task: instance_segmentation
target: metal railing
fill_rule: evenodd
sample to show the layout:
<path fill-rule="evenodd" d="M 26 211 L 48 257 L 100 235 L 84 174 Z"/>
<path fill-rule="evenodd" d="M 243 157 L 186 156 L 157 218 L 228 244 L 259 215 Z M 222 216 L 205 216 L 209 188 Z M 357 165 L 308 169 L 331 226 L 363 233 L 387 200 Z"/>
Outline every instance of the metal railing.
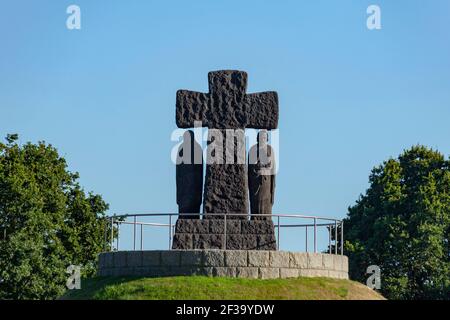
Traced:
<path fill-rule="evenodd" d="M 254 215 L 248 214 L 212 213 L 208 213 L 207 216 L 222 216 L 224 221 L 224 243 L 223 247 L 226 251 L 227 232 L 226 227 L 227 218 L 234 217 L 245 217 L 249 220 L 252 216 L 257 218 L 266 217 L 272 218 L 276 232 L 277 248 L 279 251 L 280 245 L 280 232 L 282 228 L 305 228 L 305 251 L 309 252 L 308 235 L 308 229 L 313 229 L 313 252 L 317 253 L 318 250 L 317 239 L 318 228 L 325 227 L 328 231 L 328 254 L 343 254 L 344 232 L 343 221 L 338 219 L 321 217 L 292 214 L 260 214 Z M 143 226 L 168 228 L 168 246 L 170 251 L 172 248 L 172 240 L 175 230 L 174 217 L 185 216 L 199 215 L 198 213 L 194 214 L 190 213 L 183 214 L 179 213 L 151 213 L 147 214 L 134 214 L 116 215 L 108 217 L 111 235 L 110 250 L 115 250 L 119 251 L 120 237 L 120 229 L 121 225 L 133 225 L 133 250 L 136 250 L 137 238 L 137 226 L 140 226 L 140 250 L 143 250 L 144 237 L 143 236 Z M 159 223 L 138 221 L 138 218 L 144 218 L 147 217 L 153 218 L 160 217 L 167 217 L 169 223 Z M 308 220 L 310 223 L 292 224 L 282 224 L 281 219 L 289 219 Z M 116 236 L 114 236 L 114 230 L 116 230 Z M 334 230 L 334 242 L 332 234 Z M 333 245 L 334 243 L 334 253 L 332 251 Z"/>

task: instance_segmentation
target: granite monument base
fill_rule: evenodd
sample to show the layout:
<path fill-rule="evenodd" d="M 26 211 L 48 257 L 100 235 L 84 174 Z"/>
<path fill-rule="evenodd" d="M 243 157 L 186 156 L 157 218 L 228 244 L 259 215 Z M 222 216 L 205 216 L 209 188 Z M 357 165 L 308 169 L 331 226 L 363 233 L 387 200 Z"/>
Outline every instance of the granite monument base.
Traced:
<path fill-rule="evenodd" d="M 259 220 L 227 219 L 225 228 L 225 224 L 224 219 L 178 219 L 175 228 L 175 233 L 173 238 L 172 249 L 183 250 L 208 249 L 246 250 L 276 250 L 277 248 L 273 221 L 271 219 Z"/>
<path fill-rule="evenodd" d="M 98 276 L 127 276 L 150 277 L 183 276 L 198 275 L 203 276 L 270 279 L 283 278 L 310 277 L 325 277 L 341 279 L 348 279 L 348 257 L 341 255 L 279 251 L 211 250 L 158 250 L 154 251 L 122 251 L 100 253 L 99 260 Z"/>

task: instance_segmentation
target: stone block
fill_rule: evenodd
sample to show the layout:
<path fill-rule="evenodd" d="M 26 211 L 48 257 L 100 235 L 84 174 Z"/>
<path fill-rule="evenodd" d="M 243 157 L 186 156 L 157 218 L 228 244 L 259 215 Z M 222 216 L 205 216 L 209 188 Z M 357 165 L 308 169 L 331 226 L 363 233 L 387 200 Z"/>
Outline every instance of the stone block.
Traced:
<path fill-rule="evenodd" d="M 328 270 L 312 269 L 303 269 L 299 270 L 299 276 L 302 277 L 328 277 L 329 275 Z"/>
<path fill-rule="evenodd" d="M 127 266 L 127 252 L 125 251 L 117 251 L 119 252 L 114 252 L 113 257 L 114 268 L 123 268 Z"/>
<path fill-rule="evenodd" d="M 181 258 L 180 256 L 181 262 L 181 266 L 201 266 L 202 264 L 203 255 L 202 251 L 196 250 L 191 250 L 187 251 L 182 251 L 180 252 Z"/>
<path fill-rule="evenodd" d="M 176 234 L 181 233 L 194 233 L 194 224 L 193 219 L 178 219 L 175 226 L 175 232 Z"/>
<path fill-rule="evenodd" d="M 277 251 L 270 251 L 269 253 L 270 263 L 270 267 L 276 267 L 289 268 L 290 264 L 290 256 L 289 252 Z"/>
<path fill-rule="evenodd" d="M 257 236 L 253 234 L 242 234 L 242 245 L 241 249 L 244 250 L 256 250 L 258 249 L 257 240 Z"/>
<path fill-rule="evenodd" d="M 123 267 L 116 267 L 118 268 L 114 268 L 112 274 L 114 277 L 127 276 L 133 276 L 133 268 Z"/>
<path fill-rule="evenodd" d="M 193 249 L 223 249 L 225 244 L 224 241 L 223 235 L 211 234 L 194 234 L 193 237 Z"/>
<path fill-rule="evenodd" d="M 334 263 L 335 259 L 335 255 L 327 254 L 323 254 L 322 258 L 323 258 L 322 264 L 323 262 L 323 268 L 329 270 L 333 270 L 335 269 L 335 265 Z"/>
<path fill-rule="evenodd" d="M 273 234 L 258 234 L 257 237 L 257 250 L 276 250 L 277 248 L 275 235 Z"/>
<path fill-rule="evenodd" d="M 259 268 L 259 278 L 264 279 L 273 279 L 280 278 L 280 269 L 278 268 Z"/>
<path fill-rule="evenodd" d="M 270 256 L 268 251 L 248 251 L 248 266 L 251 267 L 269 267 L 270 265 Z"/>
<path fill-rule="evenodd" d="M 180 251 L 176 250 L 173 250 L 169 251 L 162 251 L 161 254 L 161 266 L 179 266 L 180 264 Z"/>
<path fill-rule="evenodd" d="M 308 268 L 313 269 L 322 269 L 323 267 L 323 263 L 322 254 L 318 253 L 308 253 Z"/>
<path fill-rule="evenodd" d="M 207 234 L 209 231 L 209 220 L 203 220 L 195 219 L 197 220 L 192 220 L 194 227 L 194 234 Z"/>
<path fill-rule="evenodd" d="M 173 239 L 172 248 L 172 249 L 179 250 L 188 250 L 193 248 L 193 235 L 191 234 L 187 234 L 181 233 L 179 234 L 175 234 Z"/>
<path fill-rule="evenodd" d="M 128 251 L 127 254 L 127 266 L 130 267 L 138 267 L 142 266 L 142 251 Z"/>
<path fill-rule="evenodd" d="M 241 234 L 241 224 L 242 220 L 238 219 L 227 219 L 227 224 L 226 233 L 229 234 Z"/>
<path fill-rule="evenodd" d="M 346 273 L 350 272 L 349 271 L 349 266 L 348 257 L 343 255 L 342 257 L 341 255 L 342 263 L 342 268 L 341 270 Z M 348 276 L 347 277 L 348 279 Z"/>
<path fill-rule="evenodd" d="M 225 251 L 225 266 L 230 267 L 246 267 L 247 265 L 247 251 L 245 251 L 241 250 L 241 251 L 234 250 L 232 251 Z"/>
<path fill-rule="evenodd" d="M 280 268 L 280 278 L 297 278 L 299 275 L 299 271 L 298 269 L 284 268 Z"/>
<path fill-rule="evenodd" d="M 259 276 L 259 269 L 256 267 L 237 267 L 236 270 L 236 277 L 241 278 L 250 278 L 257 279 Z"/>
<path fill-rule="evenodd" d="M 244 234 L 274 234 L 274 225 L 272 220 L 250 220 L 246 221 L 242 221 L 241 226 L 241 232 Z"/>
<path fill-rule="evenodd" d="M 161 251 L 143 251 L 142 254 L 142 265 L 145 266 L 159 266 L 161 263 Z"/>
<path fill-rule="evenodd" d="M 294 252 L 290 252 L 290 268 L 305 269 L 309 268 L 308 267 L 308 258 L 307 253 Z"/>
<path fill-rule="evenodd" d="M 236 277 L 237 271 L 236 272 L 236 267 L 214 267 L 213 270 L 213 275 L 217 277 Z"/>
<path fill-rule="evenodd" d="M 108 277 L 113 275 L 113 268 L 100 268 L 102 269 L 98 269 L 97 275 L 100 277 Z"/>
<path fill-rule="evenodd" d="M 236 234 L 228 234 L 227 237 L 227 242 L 226 244 L 227 250 L 240 250 L 242 249 L 243 237 L 242 235 Z"/>
<path fill-rule="evenodd" d="M 99 268 L 112 268 L 114 265 L 113 261 L 113 257 L 114 253 L 110 252 L 104 252 L 99 254 Z"/>
<path fill-rule="evenodd" d="M 211 266 L 214 267 L 220 267 L 225 265 L 225 262 L 224 251 L 220 250 L 208 250 L 203 252 L 203 265 L 207 267 Z"/>
<path fill-rule="evenodd" d="M 224 221 L 221 219 L 209 219 L 209 233 L 216 234 L 223 234 L 224 232 Z"/>

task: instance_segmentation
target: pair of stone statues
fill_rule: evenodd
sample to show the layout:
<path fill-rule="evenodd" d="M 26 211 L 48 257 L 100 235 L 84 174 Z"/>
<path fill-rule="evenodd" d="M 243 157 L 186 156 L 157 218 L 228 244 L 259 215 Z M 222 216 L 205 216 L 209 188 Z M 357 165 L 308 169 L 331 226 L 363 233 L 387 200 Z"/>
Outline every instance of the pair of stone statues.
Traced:
<path fill-rule="evenodd" d="M 248 158 L 247 175 L 251 217 L 252 220 L 267 220 L 271 216 L 257 216 L 261 214 L 268 215 L 272 213 L 272 207 L 274 202 L 275 186 L 275 156 L 272 148 L 268 143 L 268 135 L 267 130 L 261 130 L 258 134 L 256 144 L 250 148 Z M 192 219 L 200 219 L 200 207 L 202 203 L 203 183 L 203 166 L 202 147 L 194 140 L 194 134 L 191 130 L 187 130 L 183 136 L 183 142 L 178 149 L 176 170 L 177 202 L 179 209 L 179 213 L 185 214 L 179 218 Z"/>

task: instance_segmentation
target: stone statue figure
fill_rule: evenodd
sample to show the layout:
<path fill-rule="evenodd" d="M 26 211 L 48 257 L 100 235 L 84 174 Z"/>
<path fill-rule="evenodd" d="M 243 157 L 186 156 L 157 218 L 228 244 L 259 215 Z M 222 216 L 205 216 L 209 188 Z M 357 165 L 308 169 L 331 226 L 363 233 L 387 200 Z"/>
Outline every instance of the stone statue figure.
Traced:
<path fill-rule="evenodd" d="M 267 220 L 271 218 L 270 216 L 262 217 L 253 216 L 253 215 L 264 214 L 272 214 L 272 206 L 274 202 L 275 186 L 275 157 L 272 147 L 268 143 L 268 134 L 266 130 L 262 130 L 258 133 L 257 140 L 257 144 L 251 147 L 249 151 L 248 164 L 248 179 L 250 203 L 250 210 L 252 215 L 251 220 Z"/>
<path fill-rule="evenodd" d="M 202 147 L 194 140 L 194 134 L 192 130 L 187 130 L 183 136 L 183 142 L 180 146 L 177 153 L 176 174 L 177 202 L 179 209 L 179 213 L 192 213 L 195 215 L 180 215 L 179 218 L 186 219 L 199 219 L 200 208 L 202 201 L 203 179 L 203 164 Z"/>

